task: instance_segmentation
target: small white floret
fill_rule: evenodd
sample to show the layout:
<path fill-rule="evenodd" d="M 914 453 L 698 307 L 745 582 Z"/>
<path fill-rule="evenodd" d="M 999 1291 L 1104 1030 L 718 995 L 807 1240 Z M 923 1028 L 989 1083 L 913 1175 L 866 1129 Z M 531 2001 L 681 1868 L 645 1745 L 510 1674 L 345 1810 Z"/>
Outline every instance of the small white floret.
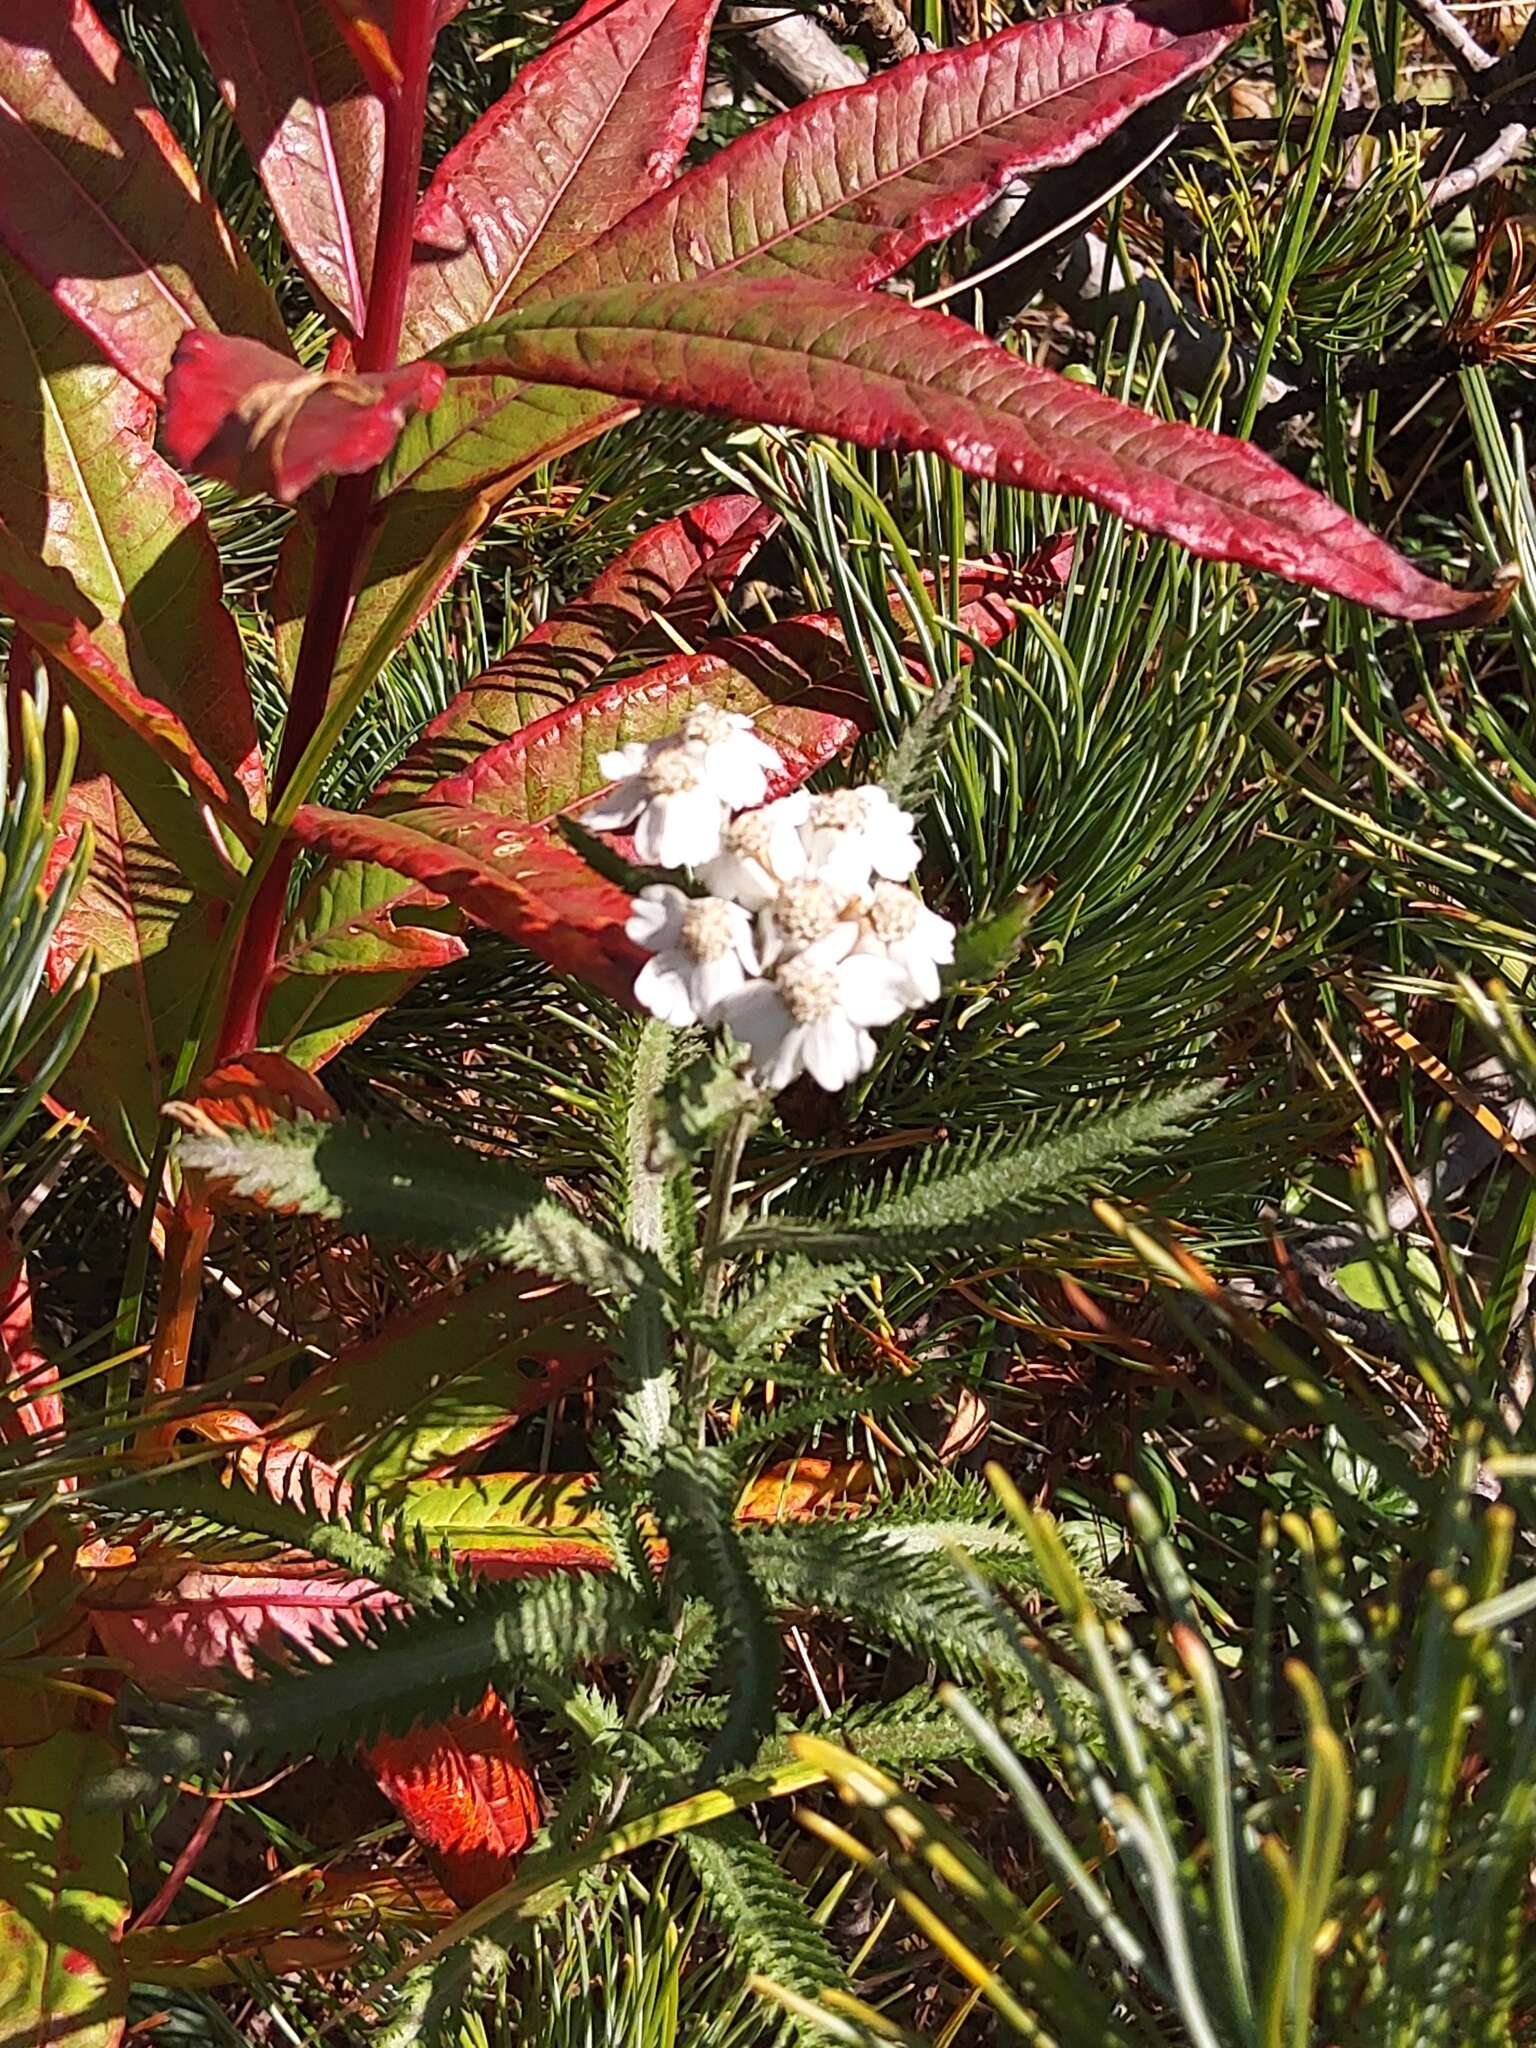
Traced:
<path fill-rule="evenodd" d="M 867 889 L 873 875 L 892 881 L 904 880 L 916 870 L 920 857 L 913 818 L 875 784 L 813 797 L 802 835 L 809 871 L 848 896 Z"/>
<path fill-rule="evenodd" d="M 857 949 L 861 954 L 888 958 L 907 976 L 912 1008 L 936 1003 L 942 991 L 941 968 L 954 962 L 956 929 L 953 923 L 927 908 L 910 889 L 891 882 L 877 882 L 863 918 L 863 926 Z"/>
<path fill-rule="evenodd" d="M 872 1066 L 877 1049 L 871 1028 L 891 1023 L 908 1007 L 906 977 L 892 962 L 853 954 L 833 963 L 804 956 L 784 962 L 772 980 L 752 980 L 721 1006 L 720 1018 L 751 1054 L 754 1079 L 769 1092 L 778 1092 L 805 1071 L 824 1089 L 835 1092 Z"/>
<path fill-rule="evenodd" d="M 810 798 L 806 792 L 800 790 L 771 804 L 742 812 L 723 828 L 720 853 L 700 869 L 700 876 L 712 893 L 730 898 L 751 910 L 759 910 L 773 900 L 783 886 L 804 874 L 807 861 L 799 829 L 809 814 Z"/>
<path fill-rule="evenodd" d="M 715 897 L 691 898 L 669 885 L 652 885 L 635 898 L 626 927 L 627 937 L 653 954 L 636 978 L 635 997 L 651 1014 L 678 1027 L 714 1021 L 723 1003 L 760 970 L 750 915 L 740 906 Z"/>

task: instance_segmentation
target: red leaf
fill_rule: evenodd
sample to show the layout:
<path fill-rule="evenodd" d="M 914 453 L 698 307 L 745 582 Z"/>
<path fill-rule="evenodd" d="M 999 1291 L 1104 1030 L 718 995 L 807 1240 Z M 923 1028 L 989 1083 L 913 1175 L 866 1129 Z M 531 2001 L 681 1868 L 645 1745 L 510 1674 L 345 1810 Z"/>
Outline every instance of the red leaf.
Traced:
<path fill-rule="evenodd" d="M 1011 178 L 1071 162 L 1102 141 L 1136 111 L 1202 73 L 1241 32 L 1247 0 L 1174 0 L 1172 5 L 1114 5 L 1032 21 L 970 45 L 919 55 L 860 86 L 821 95 L 746 134 L 535 282 L 537 297 L 554 296 L 627 282 L 671 283 L 702 275 L 775 276 L 869 286 L 891 276 L 923 248 L 973 219 Z"/>
<path fill-rule="evenodd" d="M 158 396 L 175 344 L 190 326 L 253 335 L 281 347 L 286 337 L 274 303 L 198 182 L 189 162 L 87 0 L 7 0 L 0 17 L 0 238 L 118 367 L 145 391 Z"/>
<path fill-rule="evenodd" d="M 323 0 L 184 0 L 187 11 L 295 257 L 324 308 L 354 339 L 362 333 L 377 225 L 383 146 L 383 109 L 379 97 L 367 88 Z"/>
<path fill-rule="evenodd" d="M 435 405 L 445 378 L 437 365 L 419 362 L 377 373 L 307 372 L 258 343 L 192 332 L 181 340 L 167 384 L 163 439 L 170 454 L 183 466 L 226 481 L 249 493 L 262 493 L 289 504 L 324 476 L 372 469 L 390 452 L 407 418 Z"/>
<path fill-rule="evenodd" d="M 1242 8 L 1219 0 L 1174 0 L 1164 8 L 1122 6 L 1041 21 L 961 51 L 923 57 L 851 92 L 824 96 L 762 127 L 614 226 L 593 252 L 574 252 L 558 272 L 524 273 L 531 296 L 655 275 L 667 278 L 727 266 L 874 284 L 920 248 L 972 216 L 1021 164 L 1067 161 L 1176 79 L 1193 75 L 1219 51 Z M 396 601 L 408 586 L 418 593 L 417 615 L 444 588 L 478 532 L 523 475 L 623 420 L 631 408 L 524 378 L 458 379 L 430 420 L 412 424 L 381 479 L 377 539 L 338 668 L 342 679 L 382 658 L 413 621 Z M 297 617 L 301 562 L 289 555 L 281 578 Z"/>
<path fill-rule="evenodd" d="M 623 933 L 631 901 L 621 889 L 593 873 L 570 849 L 543 832 L 504 824 L 496 818 L 432 803 L 388 818 L 351 815 L 312 805 L 300 809 L 291 828 L 301 843 L 322 848 L 334 858 L 372 860 L 433 888 L 482 923 L 517 941 L 558 969 L 627 1001 L 644 955 Z"/>
<path fill-rule="evenodd" d="M 511 1714 L 492 1689 L 475 1709 L 414 1730 L 406 1737 L 384 1737 L 363 1754 L 383 1790 L 418 1840 L 428 1845 L 445 1886 L 459 1905 L 470 1905 L 507 1882 L 516 1861 L 537 1830 L 540 1819 L 537 1791 Z"/>
<path fill-rule="evenodd" d="M 367 1614 L 399 1607 L 399 1598 L 364 1579 L 349 1578 L 325 1568 L 279 1570 L 271 1565 L 189 1567 L 179 1557 L 142 1561 L 129 1552 L 119 1561 L 111 1551 L 88 1549 L 80 1560 L 92 1573 L 90 1604 L 94 1624 L 107 1654 L 123 1661 L 133 1681 L 151 1694 L 171 1694 L 217 1683 L 232 1672 L 247 1677 L 256 1672 L 256 1653 L 277 1660 L 286 1649 L 347 1641 Z"/>
<path fill-rule="evenodd" d="M 868 717 L 867 699 L 854 682 L 850 652 L 837 619 L 807 614 L 751 634 L 736 635 L 594 691 L 520 728 L 428 793 L 431 800 L 533 824 L 576 805 L 604 786 L 596 764 L 600 754 L 630 741 L 652 740 L 675 728 L 689 709 L 702 702 L 753 716 L 759 730 L 779 751 L 783 766 L 770 794 L 791 791 L 850 744 Z M 1014 600 L 1040 601 L 1060 588 L 1063 573 L 1057 542 L 1020 569 L 975 565 L 962 577 L 959 625 L 985 642 L 996 642 L 1012 628 Z M 390 785 L 374 805 L 387 811 Z M 912 669 L 920 672 L 916 649 L 908 644 Z"/>
<path fill-rule="evenodd" d="M 714 0 L 587 0 L 582 8 L 440 164 L 423 199 L 416 227 L 419 256 L 408 290 L 404 331 L 419 352 L 491 316 L 512 297 L 672 178 L 697 125 Z"/>
<path fill-rule="evenodd" d="M 1422 574 L 1385 542 L 1257 449 L 1199 428 L 1169 424 L 1023 361 L 957 320 L 879 295 L 829 285 L 702 281 L 661 288 L 622 287 L 532 304 L 441 352 L 450 369 L 502 373 L 843 437 L 863 446 L 937 453 L 973 474 L 1036 490 L 1080 496 L 1207 557 L 1260 567 L 1406 619 L 1475 622 L 1496 602 L 1485 593 L 1459 593 Z"/>
<path fill-rule="evenodd" d="M 429 796 L 440 781 L 465 769 L 491 746 L 525 727 L 529 720 L 596 686 L 605 671 L 622 656 L 633 660 L 647 645 L 664 652 L 668 644 L 654 623 L 660 617 L 686 639 L 707 639 L 715 627 L 718 594 L 725 591 L 777 521 L 757 500 L 740 494 L 711 499 L 645 532 L 627 547 L 580 597 L 563 606 L 471 684 L 432 721 L 382 786 L 391 798 Z"/>

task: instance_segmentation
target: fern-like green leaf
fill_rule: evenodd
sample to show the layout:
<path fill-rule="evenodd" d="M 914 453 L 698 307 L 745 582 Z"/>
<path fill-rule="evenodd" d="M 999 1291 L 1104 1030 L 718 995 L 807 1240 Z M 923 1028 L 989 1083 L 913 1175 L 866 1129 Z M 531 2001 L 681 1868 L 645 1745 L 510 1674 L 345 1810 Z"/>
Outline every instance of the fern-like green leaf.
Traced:
<path fill-rule="evenodd" d="M 1013 1134 L 933 1146 L 886 1186 L 831 1223 L 777 1222 L 746 1229 L 733 1240 L 733 1253 L 793 1254 L 775 1267 L 737 1302 L 727 1322 L 727 1336 L 735 1350 L 749 1352 L 774 1341 L 888 1262 L 927 1259 L 947 1250 L 1000 1254 L 1066 1196 L 1170 1139 L 1213 1099 L 1220 1085 L 1208 1082 L 1122 1105 L 1021 1142 Z"/>
<path fill-rule="evenodd" d="M 562 1575 L 518 1587 L 489 1584 L 465 1586 L 454 1600 L 425 1611 L 399 1610 L 368 1614 L 349 1641 L 309 1649 L 229 1685 L 227 1692 L 161 1707 L 162 1720 L 136 1743 L 139 1780 L 238 1766 L 274 1767 L 293 1758 L 339 1754 L 386 1733 L 398 1735 L 472 1706 L 490 1684 L 505 1685 L 527 1671 L 562 1672 L 600 1656 L 643 1643 L 648 1613 L 628 1586 L 609 1577 Z"/>
<path fill-rule="evenodd" d="M 845 1975 L 825 1935 L 810 1917 L 803 1894 L 784 1872 L 772 1852 L 745 1816 L 734 1815 L 683 1835 L 682 1846 L 703 1891 L 706 1908 L 739 1959 L 752 1970 L 812 2000 L 829 1986 L 845 1984 Z M 824 2033 L 795 2025 L 795 2038 L 824 2041 Z"/>
<path fill-rule="evenodd" d="M 518 1263 L 551 1276 L 627 1297 L 648 1282 L 664 1289 L 666 1276 L 658 1261 L 616 1242 L 578 1217 L 540 1182 L 514 1165 L 415 1125 L 376 1129 L 300 1115 L 264 1125 L 232 1126 L 189 1103 L 170 1107 L 183 1129 L 179 1152 L 183 1167 L 199 1176 L 211 1198 L 341 1223 L 350 1230 L 470 1258 Z"/>
<path fill-rule="evenodd" d="M 449 1558 L 434 1555 L 420 1529 L 409 1533 L 393 1525 L 382 1506 L 354 1487 L 345 1505 L 319 1503 L 302 1461 L 291 1467 L 281 1496 L 248 1484 L 238 1473 L 223 1477 L 212 1464 L 201 1462 L 117 1481 L 102 1496 L 108 1512 L 152 1515 L 161 1527 L 186 1529 L 187 1547 L 195 1552 L 204 1532 L 228 1532 L 262 1540 L 262 1545 L 301 1551 L 397 1593 L 419 1607 L 455 1598 L 463 1578 Z"/>
<path fill-rule="evenodd" d="M 1010 1635 L 971 1592 L 951 1557 L 907 1550 L 896 1537 L 845 1524 L 813 1523 L 796 1526 L 781 1524 L 743 1530 L 741 1539 L 753 1572 L 778 1608 L 827 1610 L 879 1640 L 893 1642 L 959 1673 L 986 1671 L 1009 1663 Z"/>
<path fill-rule="evenodd" d="M 678 1448 L 670 1453 L 657 1475 L 655 1492 L 667 1538 L 695 1593 L 711 1607 L 718 1620 L 720 1658 L 731 1689 L 729 1709 L 706 1763 L 707 1776 L 748 1765 L 771 1727 L 780 1661 L 780 1640 L 762 1589 L 754 1576 L 734 1516 L 734 1495 L 728 1463 L 716 1453 Z"/>

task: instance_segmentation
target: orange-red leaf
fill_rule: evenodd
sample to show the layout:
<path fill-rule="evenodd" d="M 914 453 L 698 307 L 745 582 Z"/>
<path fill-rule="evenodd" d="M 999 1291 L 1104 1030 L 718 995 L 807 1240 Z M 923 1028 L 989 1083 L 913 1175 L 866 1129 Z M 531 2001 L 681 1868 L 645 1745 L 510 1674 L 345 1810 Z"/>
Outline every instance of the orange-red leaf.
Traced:
<path fill-rule="evenodd" d="M 512 1716 L 494 1691 L 488 1691 L 477 1708 L 413 1730 L 404 1737 L 384 1737 L 363 1753 L 381 1788 L 419 1840 L 429 1848 L 444 1885 L 460 1905 L 470 1905 L 508 1881 L 517 1860 L 539 1827 L 540 1815 L 537 1791 Z"/>

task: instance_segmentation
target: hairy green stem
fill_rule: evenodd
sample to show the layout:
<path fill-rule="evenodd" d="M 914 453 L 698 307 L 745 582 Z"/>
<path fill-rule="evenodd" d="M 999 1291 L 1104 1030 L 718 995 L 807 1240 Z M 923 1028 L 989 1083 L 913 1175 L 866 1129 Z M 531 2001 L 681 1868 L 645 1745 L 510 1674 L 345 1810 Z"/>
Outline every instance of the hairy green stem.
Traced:
<path fill-rule="evenodd" d="M 718 1313 L 724 1288 L 726 1247 L 734 1231 L 734 1190 L 746 1144 L 761 1115 L 760 1107 L 754 1103 L 736 1112 L 715 1150 L 699 1256 L 701 1314 L 710 1319 Z M 710 1350 L 703 1337 L 695 1337 L 689 1344 L 679 1396 L 681 1430 L 685 1437 L 702 1443 L 707 1415 Z"/>
<path fill-rule="evenodd" d="M 715 1148 L 699 1252 L 700 1308 L 705 1317 L 717 1315 L 724 1287 L 726 1246 L 735 1228 L 734 1191 L 746 1144 L 762 1113 L 756 1102 L 736 1112 Z M 663 1708 L 677 1666 L 684 1621 L 684 1604 L 677 1573 L 669 1561 L 662 1587 L 663 1614 L 671 1629 L 671 1642 L 641 1670 L 623 1720 L 626 1731 L 638 1731 Z M 702 1442 L 707 1422 L 710 1350 L 704 1338 L 691 1339 L 679 1388 L 676 1432 L 685 1441 Z M 584 1844 L 610 1826 L 621 1811 L 632 1781 L 632 1773 L 623 1769 L 581 1836 Z"/>

